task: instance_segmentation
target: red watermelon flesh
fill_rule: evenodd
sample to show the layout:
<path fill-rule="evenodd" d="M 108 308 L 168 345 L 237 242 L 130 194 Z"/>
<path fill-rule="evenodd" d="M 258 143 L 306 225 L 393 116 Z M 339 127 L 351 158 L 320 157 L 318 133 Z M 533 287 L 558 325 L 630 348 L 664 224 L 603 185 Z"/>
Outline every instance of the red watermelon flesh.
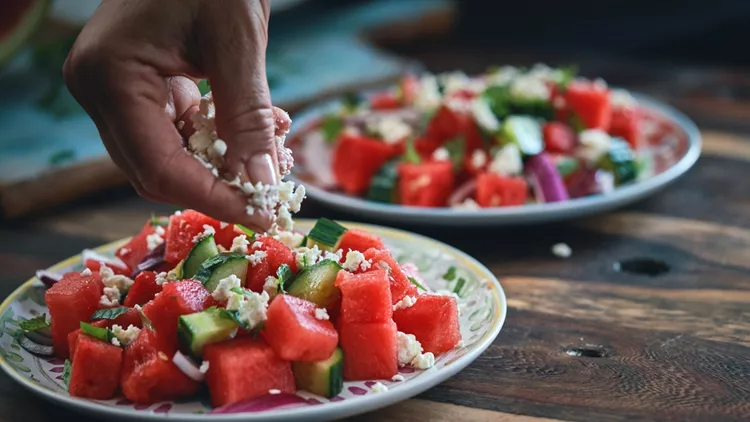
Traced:
<path fill-rule="evenodd" d="M 263 339 L 239 338 L 232 341 L 210 344 L 205 347 L 203 359 L 209 362 L 209 368 L 206 374 L 206 378 L 213 406 L 218 407 L 262 396 L 269 394 L 269 390 L 276 389 L 283 393 L 292 394 L 296 392 L 295 382 L 290 363 L 279 358 L 271 347 Z"/>
<path fill-rule="evenodd" d="M 268 308 L 263 336 L 266 341 L 274 350 L 277 356 L 288 361 L 318 361 L 327 359 L 332 355 L 338 343 L 338 334 L 330 320 L 317 319 L 315 315 L 316 305 L 309 301 L 292 296 L 282 294 L 275 297 Z"/>
<path fill-rule="evenodd" d="M 186 257 L 194 245 L 193 239 L 199 234 L 205 231 L 204 225 L 210 226 L 215 230 L 214 238 L 217 244 L 222 246 L 227 249 L 231 248 L 233 239 L 241 233 L 232 224 L 225 224 L 202 213 L 192 210 L 185 210 L 180 213 L 176 213 L 171 216 L 166 235 L 166 241 L 165 260 L 170 263 L 175 264 Z"/>
<path fill-rule="evenodd" d="M 259 237 L 256 241 L 252 243 L 249 252 L 251 254 L 257 251 L 263 251 L 267 254 L 265 258 L 255 265 L 249 264 L 248 269 L 246 287 L 252 291 L 260 293 L 263 289 L 267 276 L 275 276 L 279 267 L 284 264 L 288 265 L 292 271 L 296 273 L 296 259 L 294 253 L 285 245 L 272 237 L 264 235 Z M 258 244 L 257 248 L 254 246 Z"/>
<path fill-rule="evenodd" d="M 156 277 L 157 273 L 152 271 L 143 271 L 137 275 L 127 295 L 123 304 L 128 307 L 133 307 L 136 305 L 144 305 L 154 298 L 162 289 L 162 286 L 156 283 Z"/>
<path fill-rule="evenodd" d="M 387 270 L 378 269 L 358 274 L 353 274 L 343 270 L 338 273 L 336 285 L 340 290 L 342 295 L 341 308 L 341 317 L 343 323 L 367 323 L 386 322 L 391 319 L 393 311 L 393 304 L 391 296 L 389 276 Z"/>
<path fill-rule="evenodd" d="M 343 252 L 344 257 L 350 250 L 358 251 L 363 253 L 368 249 L 373 248 L 382 250 L 386 249 L 385 245 L 380 237 L 376 235 L 363 230 L 355 229 L 348 229 L 342 236 L 340 242 L 339 247 Z"/>
<path fill-rule="evenodd" d="M 84 262 L 84 266 L 90 270 L 94 273 L 99 273 L 101 268 L 102 262 L 109 268 L 113 271 L 114 274 L 129 276 L 131 275 L 131 270 L 125 266 L 117 265 L 111 262 L 101 261 L 93 259 L 88 259 Z"/>
<path fill-rule="evenodd" d="M 416 296 L 418 293 L 417 288 L 408 278 L 398 263 L 393 257 L 388 250 L 368 249 L 363 255 L 372 262 L 372 270 L 382 269 L 382 265 L 386 265 L 390 270 L 390 286 L 392 303 L 394 304 L 400 301 L 406 296 Z M 385 264 L 380 264 L 381 261 Z"/>
<path fill-rule="evenodd" d="M 142 326 L 142 321 L 139 313 L 136 309 L 132 309 L 114 319 L 106 319 L 92 320 L 91 325 L 103 328 L 110 328 L 114 325 L 118 325 L 124 328 L 126 328 L 132 325 L 141 328 Z M 74 357 L 77 344 L 80 334 L 82 336 L 80 328 L 68 334 L 67 338 L 71 360 Z"/>
<path fill-rule="evenodd" d="M 610 90 L 593 82 L 581 81 L 572 81 L 565 92 L 565 101 L 567 106 L 574 116 L 578 117 L 585 128 L 608 131 L 611 123 L 612 113 L 610 94 Z"/>
<path fill-rule="evenodd" d="M 60 358 L 67 358 L 69 354 L 68 343 L 68 334 L 79 328 L 81 321 L 87 321 L 98 308 L 104 287 L 98 274 L 93 274 L 88 277 L 77 272 L 65 273 L 61 280 L 46 291 L 45 300 L 50 312 L 52 339 L 56 356 Z"/>
<path fill-rule="evenodd" d="M 151 330 L 143 329 L 134 342 L 125 347 L 121 379 L 121 388 L 124 396 L 135 403 L 152 404 L 160 401 L 171 400 L 192 396 L 198 391 L 200 384 L 186 376 L 172 361 L 175 350 L 162 340 L 161 336 Z"/>
<path fill-rule="evenodd" d="M 452 350 L 461 339 L 457 302 L 455 297 L 451 296 L 425 294 L 419 296 L 415 304 L 410 307 L 394 311 L 393 318 L 399 331 L 409 334 L 413 334 L 422 345 L 424 352 L 430 352 L 437 354 Z"/>
<path fill-rule="evenodd" d="M 344 378 L 349 381 L 383 379 L 390 380 L 398 371 L 398 350 L 396 325 L 392 320 L 380 323 L 352 323 L 342 322 L 340 330 L 340 343 L 345 357 L 344 362 Z"/>
<path fill-rule="evenodd" d="M 69 392 L 71 396 L 84 398 L 104 400 L 112 398 L 117 390 L 119 383 L 123 352 L 121 348 L 87 335 L 82 335 L 77 341 L 76 352 L 73 358 L 69 383 Z"/>
<path fill-rule="evenodd" d="M 176 332 L 179 316 L 199 312 L 210 306 L 213 302 L 210 294 L 200 282 L 195 280 L 185 280 L 185 281 L 165 283 L 161 292 L 156 295 L 154 299 L 143 307 L 143 312 L 151 322 L 154 329 L 166 343 L 176 348 L 177 340 Z"/>
<path fill-rule="evenodd" d="M 115 255 L 131 269 L 135 269 L 137 266 L 149 252 L 148 246 L 147 237 L 155 232 L 155 226 L 152 226 L 150 220 L 145 223 L 145 224 L 139 233 L 133 237 L 124 245 L 115 252 Z"/>
<path fill-rule="evenodd" d="M 399 154 L 399 147 L 382 141 L 378 139 L 365 136 L 342 133 L 336 144 L 332 160 L 332 170 L 337 183 L 346 193 L 353 195 L 361 194 L 368 188 L 375 173 L 390 159 Z"/>

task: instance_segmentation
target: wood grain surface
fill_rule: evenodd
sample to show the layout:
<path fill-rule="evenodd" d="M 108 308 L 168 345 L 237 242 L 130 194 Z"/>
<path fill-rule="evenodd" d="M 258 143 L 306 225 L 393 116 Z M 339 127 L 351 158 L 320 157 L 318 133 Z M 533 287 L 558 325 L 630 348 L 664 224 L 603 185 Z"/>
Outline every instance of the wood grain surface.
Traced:
<path fill-rule="evenodd" d="M 703 155 L 693 169 L 669 188 L 648 199 L 610 213 L 563 223 L 505 229 L 419 229 L 422 233 L 454 245 L 479 259 L 499 277 L 510 299 L 506 325 L 495 342 L 473 364 L 449 380 L 411 400 L 349 420 L 354 421 L 492 421 L 525 422 L 560 421 L 750 421 L 750 163 L 750 101 L 740 98 L 727 99 L 718 94 L 720 84 L 745 83 L 749 79 L 732 70 L 653 66 L 649 63 L 582 58 L 582 69 L 664 99 L 687 112 L 701 126 L 705 145 Z M 85 248 L 133 234 L 152 211 L 171 211 L 170 207 L 141 200 L 130 189 L 119 189 L 26 219 L 0 224 L 0 296 L 7 295 L 38 268 L 44 268 Z M 57 420 L 63 416 L 83 421 L 93 420 L 44 403 L 14 384 L 8 377 L 0 374 L 0 422 Z M 447 45 L 442 47 L 402 47 L 400 51 L 423 61 L 433 69 L 464 67 L 478 69 L 511 56 L 516 62 L 533 61 L 521 54 L 476 52 L 464 47 Z M 361 221 L 357 216 L 330 211 L 308 199 L 300 216 L 322 216 Z M 568 260 L 555 257 L 549 249 L 557 242 L 567 242 L 574 252 Z M 679 85 L 678 80 L 699 81 L 703 89 L 695 94 L 691 84 Z M 555 61 L 543 55 L 532 57 L 534 61 Z M 630 263 L 637 271 L 622 271 Z M 662 271 L 649 275 L 654 266 Z"/>

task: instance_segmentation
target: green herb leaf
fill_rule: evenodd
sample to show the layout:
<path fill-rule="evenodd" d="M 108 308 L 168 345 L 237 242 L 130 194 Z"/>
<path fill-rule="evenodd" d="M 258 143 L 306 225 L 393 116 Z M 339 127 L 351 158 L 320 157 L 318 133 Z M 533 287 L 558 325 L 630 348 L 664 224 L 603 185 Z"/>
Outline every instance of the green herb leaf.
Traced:
<path fill-rule="evenodd" d="M 407 138 L 405 151 L 403 157 L 404 161 L 413 164 L 420 164 L 422 160 L 420 155 L 416 150 L 414 143 L 415 141 L 413 137 L 409 137 L 411 138 Z"/>
<path fill-rule="evenodd" d="M 72 363 L 70 360 L 66 359 L 64 365 L 63 371 L 61 377 L 62 380 L 67 388 L 69 388 L 69 385 L 72 368 Z"/>
<path fill-rule="evenodd" d="M 124 307 L 115 307 L 117 308 L 101 309 L 96 311 L 91 317 L 91 319 L 104 319 L 113 320 L 124 314 L 128 312 L 132 308 Z"/>
<path fill-rule="evenodd" d="M 198 86 L 201 96 L 207 95 L 206 94 L 212 90 L 208 81 L 208 80 L 203 79 L 205 80 L 201 80 L 198 84 Z"/>
<path fill-rule="evenodd" d="M 446 143 L 444 146 L 449 153 L 450 159 L 453 164 L 454 169 L 461 169 L 463 166 L 464 157 L 465 153 L 465 140 L 463 136 L 461 136 Z"/>
<path fill-rule="evenodd" d="M 461 290 L 462 290 L 466 283 L 466 281 L 463 277 L 459 277 L 457 282 L 453 290 L 453 291 L 456 295 L 460 295 Z"/>
<path fill-rule="evenodd" d="M 33 332 L 49 327 L 50 323 L 46 319 L 46 314 L 43 314 L 36 317 L 27 320 L 20 323 L 19 325 L 22 330 L 26 332 Z"/>
<path fill-rule="evenodd" d="M 410 282 L 416 286 L 418 288 L 424 290 L 422 291 L 427 291 L 427 289 L 413 277 L 409 276 L 408 278 Z"/>
<path fill-rule="evenodd" d="M 510 90 L 508 86 L 493 85 L 489 87 L 481 94 L 487 102 L 490 109 L 498 119 L 502 119 L 510 114 L 511 108 L 510 109 L 511 99 Z"/>
<path fill-rule="evenodd" d="M 102 340 L 108 343 L 110 343 L 115 336 L 113 332 L 109 329 L 95 326 L 84 322 L 80 322 L 80 328 L 83 333 L 95 338 Z"/>
<path fill-rule="evenodd" d="M 235 224 L 236 229 L 237 228 L 245 234 L 248 238 L 249 239 L 254 237 L 255 236 L 255 232 L 252 230 L 244 226 L 237 224 Z"/>
<path fill-rule="evenodd" d="M 342 98 L 342 104 L 345 110 L 349 111 L 353 111 L 357 109 L 364 101 L 364 99 L 362 95 L 358 93 L 346 93 Z"/>
<path fill-rule="evenodd" d="M 220 316 L 233 321 L 239 326 L 246 330 L 248 329 L 244 322 L 239 319 L 239 315 L 238 311 L 234 310 L 229 310 L 222 308 L 217 308 Z M 233 291 L 236 289 L 232 289 Z"/>
<path fill-rule="evenodd" d="M 567 67 L 560 69 L 563 75 L 561 79 L 557 84 L 560 91 L 564 93 L 572 80 L 574 80 L 578 73 L 578 65 L 572 65 Z"/>
<path fill-rule="evenodd" d="M 169 225 L 169 217 L 159 217 L 155 216 L 152 212 L 149 222 L 151 226 L 160 226 L 165 227 Z"/>
<path fill-rule="evenodd" d="M 449 267 L 445 274 L 442 276 L 444 280 L 451 281 L 455 280 L 456 276 L 456 267 L 454 266 L 450 266 L 452 267 Z"/>
<path fill-rule="evenodd" d="M 286 294 L 286 285 L 290 283 L 294 277 L 294 274 L 290 267 L 286 264 L 282 264 L 278 269 L 276 273 L 277 277 L 279 281 L 279 291 Z"/>
<path fill-rule="evenodd" d="M 330 144 L 334 142 L 338 137 L 344 127 L 344 123 L 342 119 L 337 115 L 329 114 L 324 117 L 320 128 L 326 142 Z"/>

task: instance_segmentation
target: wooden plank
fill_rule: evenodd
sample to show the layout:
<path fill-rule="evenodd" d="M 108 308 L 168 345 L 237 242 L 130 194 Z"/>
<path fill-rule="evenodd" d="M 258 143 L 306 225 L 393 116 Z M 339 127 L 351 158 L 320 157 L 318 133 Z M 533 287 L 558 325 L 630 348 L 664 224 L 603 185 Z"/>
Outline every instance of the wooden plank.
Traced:
<path fill-rule="evenodd" d="M 702 133 L 704 143 L 703 146 L 703 154 L 713 156 L 724 157 L 734 159 L 740 159 L 750 161 L 750 137 L 737 135 L 725 132 L 711 131 L 706 131 Z"/>
<path fill-rule="evenodd" d="M 346 419 L 351 422 L 386 422 L 390 421 L 409 422 L 420 422 L 424 421 L 437 422 L 453 422 L 457 421 L 468 422 L 556 422 L 561 420 L 524 416 L 492 411 L 420 399 L 411 399 L 388 407 L 384 409 L 371 412 L 367 414 Z"/>

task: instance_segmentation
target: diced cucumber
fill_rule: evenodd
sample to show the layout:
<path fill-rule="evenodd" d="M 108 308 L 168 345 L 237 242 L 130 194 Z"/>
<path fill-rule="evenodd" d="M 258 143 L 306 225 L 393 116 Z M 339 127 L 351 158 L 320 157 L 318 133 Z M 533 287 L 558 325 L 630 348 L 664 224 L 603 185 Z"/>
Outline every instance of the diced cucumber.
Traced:
<path fill-rule="evenodd" d="M 560 176 L 564 178 L 567 177 L 573 173 L 578 169 L 580 164 L 578 160 L 574 157 L 570 156 L 561 156 L 556 162 L 556 167 Z"/>
<path fill-rule="evenodd" d="M 340 291 L 335 285 L 336 278 L 339 272 L 342 268 L 339 263 L 332 260 L 323 260 L 300 272 L 287 289 L 288 294 L 307 300 L 314 303 L 320 307 L 325 308 L 335 303 L 340 297 Z"/>
<path fill-rule="evenodd" d="M 195 276 L 200 269 L 203 262 L 212 257 L 217 255 L 219 252 L 213 235 L 209 235 L 198 241 L 193 247 L 185 259 L 183 267 L 183 274 L 184 278 L 191 278 Z"/>
<path fill-rule="evenodd" d="M 238 253 L 231 252 L 227 253 L 221 253 L 214 256 L 203 262 L 195 277 L 197 280 L 201 281 L 209 292 L 213 292 L 218 285 L 219 281 L 233 274 L 241 280 L 241 286 L 245 284 L 249 262 L 245 255 Z"/>
<path fill-rule="evenodd" d="M 374 176 L 371 182 L 367 195 L 367 199 L 377 202 L 394 203 L 396 198 L 398 183 L 398 166 L 399 160 L 392 160 L 385 163 Z"/>
<path fill-rule="evenodd" d="M 205 345 L 220 342 L 233 337 L 239 327 L 234 320 L 222 315 L 221 310 L 217 308 L 211 308 L 204 311 L 187 315 L 183 315 L 178 318 L 178 325 L 177 332 L 181 350 L 189 353 L 193 356 L 197 357 L 201 356 Z"/>
<path fill-rule="evenodd" d="M 336 250 L 340 239 L 347 229 L 334 221 L 325 218 L 321 218 L 317 220 L 315 225 L 307 236 L 307 247 L 311 248 L 316 244 L 320 250 Z"/>
<path fill-rule="evenodd" d="M 176 280 L 180 280 L 184 279 L 184 264 L 185 260 L 184 259 L 180 261 L 179 261 L 177 265 L 170 271 L 174 274 Z"/>
<path fill-rule="evenodd" d="M 544 142 L 542 136 L 542 127 L 537 120 L 532 117 L 526 116 L 510 116 L 503 122 L 502 135 L 503 141 L 515 143 L 523 155 L 527 156 L 539 154 L 544 148 Z"/>
<path fill-rule="evenodd" d="M 610 172 L 614 175 L 616 186 L 636 180 L 639 170 L 635 155 L 629 144 L 624 140 L 620 138 L 612 138 L 610 148 L 607 154 L 603 156 L 599 163 L 599 167 Z"/>
<path fill-rule="evenodd" d="M 310 362 L 292 362 L 292 367 L 295 379 L 296 387 L 324 397 L 330 398 L 339 394 L 343 388 L 343 364 L 344 356 L 341 348 L 336 348 L 331 357 L 324 361 Z"/>

